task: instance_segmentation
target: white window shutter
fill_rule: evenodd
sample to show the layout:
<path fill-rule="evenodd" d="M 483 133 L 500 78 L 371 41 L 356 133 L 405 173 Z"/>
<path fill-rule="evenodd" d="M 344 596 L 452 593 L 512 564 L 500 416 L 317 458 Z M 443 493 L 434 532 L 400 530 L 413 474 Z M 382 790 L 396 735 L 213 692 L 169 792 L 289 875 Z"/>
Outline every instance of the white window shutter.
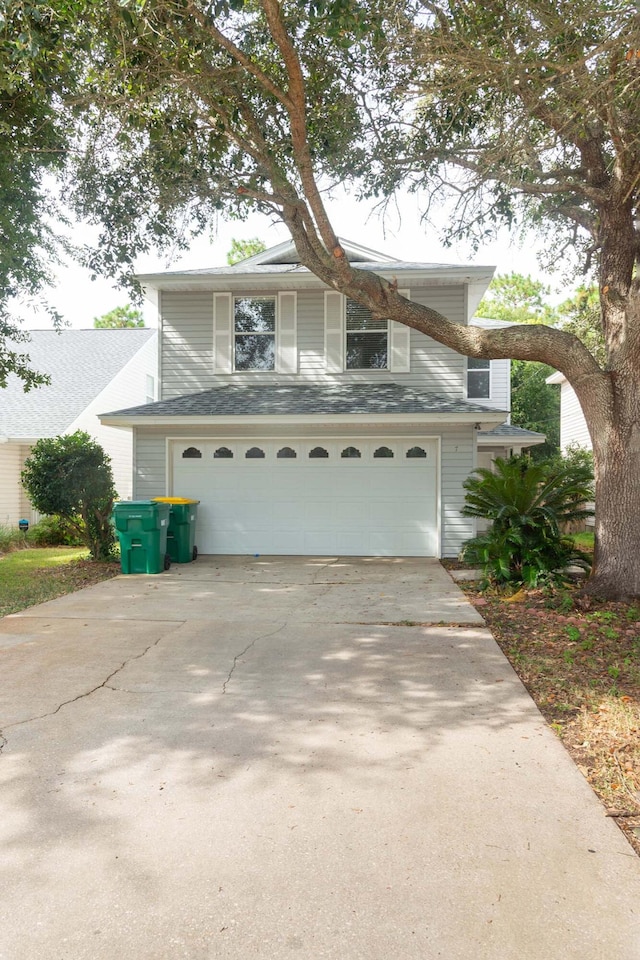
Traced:
<path fill-rule="evenodd" d="M 276 369 L 278 373 L 293 374 L 298 373 L 297 334 L 297 294 L 293 292 L 280 292 L 278 296 L 277 327 L 276 340 L 277 344 L 276 357 Z"/>
<path fill-rule="evenodd" d="M 213 347 L 214 373 L 231 373 L 233 368 L 233 324 L 232 295 L 228 293 L 214 293 L 213 314 Z"/>
<path fill-rule="evenodd" d="M 394 321 L 390 322 L 390 370 L 394 373 L 403 373 L 410 372 L 410 342 L 411 328 L 404 324 Z M 410 298 L 410 290 L 399 290 L 398 293 L 407 299 Z"/>
<path fill-rule="evenodd" d="M 331 291 L 325 291 L 325 360 L 327 372 L 333 373 L 344 372 L 344 324 L 345 300 L 342 294 Z"/>

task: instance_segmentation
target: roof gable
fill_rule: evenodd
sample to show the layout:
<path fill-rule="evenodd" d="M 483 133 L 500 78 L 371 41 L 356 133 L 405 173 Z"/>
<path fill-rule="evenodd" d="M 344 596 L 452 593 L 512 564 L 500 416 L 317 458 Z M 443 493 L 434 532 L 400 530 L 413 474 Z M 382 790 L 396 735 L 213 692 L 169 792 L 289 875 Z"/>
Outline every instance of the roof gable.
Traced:
<path fill-rule="evenodd" d="M 276 264 L 300 264 L 301 260 L 293 240 L 288 240 L 243 260 L 237 264 L 246 267 Z M 387 263 L 397 262 L 397 258 L 392 257 L 342 238 L 338 238 L 350 262 Z"/>

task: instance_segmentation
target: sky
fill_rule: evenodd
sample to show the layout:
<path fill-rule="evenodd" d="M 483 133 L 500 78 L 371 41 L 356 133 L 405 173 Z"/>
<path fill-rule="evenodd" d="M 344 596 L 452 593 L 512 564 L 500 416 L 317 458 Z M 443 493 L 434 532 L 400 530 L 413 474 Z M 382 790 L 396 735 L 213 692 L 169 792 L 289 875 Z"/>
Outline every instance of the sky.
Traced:
<path fill-rule="evenodd" d="M 437 230 L 421 222 L 416 197 L 401 195 L 398 204 L 383 220 L 374 209 L 346 194 L 327 203 L 330 219 L 339 236 L 402 259 L 421 262 L 462 263 L 496 266 L 498 273 L 518 272 L 531 275 L 557 288 L 561 280 L 541 271 L 536 260 L 536 245 L 530 242 L 522 246 L 505 231 L 497 242 L 487 244 L 475 255 L 464 243 L 448 248 L 443 246 Z M 136 261 L 136 271 L 142 273 L 181 269 L 196 269 L 224 265 L 232 239 L 261 238 L 269 247 L 290 238 L 283 224 L 275 224 L 266 216 L 254 214 L 246 222 L 222 220 L 212 226 L 211 236 L 197 238 L 188 252 L 171 261 L 164 257 L 145 256 Z M 129 301 L 126 292 L 118 289 L 106 279 L 92 280 L 89 272 L 71 263 L 56 269 L 56 286 L 47 296 L 72 328 L 92 328 L 93 318 Z M 22 308 L 18 311 L 25 329 L 51 328 L 51 322 L 45 313 Z M 145 304 L 144 313 L 146 326 L 156 326 L 156 313 L 150 304 Z M 78 224 L 75 239 L 91 233 Z"/>

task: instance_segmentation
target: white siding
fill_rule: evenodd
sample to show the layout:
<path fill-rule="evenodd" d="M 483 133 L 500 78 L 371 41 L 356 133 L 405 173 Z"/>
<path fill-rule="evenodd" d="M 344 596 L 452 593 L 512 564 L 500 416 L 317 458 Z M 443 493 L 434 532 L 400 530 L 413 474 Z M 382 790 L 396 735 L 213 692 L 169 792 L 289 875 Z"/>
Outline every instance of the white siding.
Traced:
<path fill-rule="evenodd" d="M 440 480 L 442 557 L 456 557 L 464 541 L 473 535 L 473 521 L 460 515 L 464 500 L 463 482 L 474 467 L 474 435 L 471 425 L 445 429 L 440 425 L 426 425 L 418 429 L 397 428 L 403 436 L 414 432 L 417 439 L 422 435 L 441 438 L 441 475 Z M 159 428 L 136 428 L 136 465 L 133 499 L 143 499 L 163 495 L 189 495 L 183 491 L 170 491 L 167 486 L 167 432 Z M 173 437 L 221 437 L 239 435 L 239 428 L 231 426 L 214 428 L 195 427 L 176 429 L 168 434 Z M 362 432 L 364 428 L 355 425 L 343 424 L 340 428 L 329 426 L 325 428 L 326 435 L 335 435 L 338 430 L 346 435 Z M 281 426 L 271 423 L 260 431 L 265 437 L 287 435 Z M 372 436 L 392 433 L 390 426 L 378 426 L 370 432 Z M 254 426 L 244 429 L 247 434 L 256 435 Z M 321 437 L 324 433 L 318 427 L 311 435 Z M 291 436 L 296 432 L 291 428 Z"/>
<path fill-rule="evenodd" d="M 21 482 L 20 475 L 30 450 L 28 445 L 10 442 L 0 445 L 0 526 L 16 527 L 20 519 L 25 518 L 32 524 L 39 518 L 32 508 Z"/>
<path fill-rule="evenodd" d="M 10 443 L 0 444 L 0 526 L 16 527 L 19 519 L 23 516 L 22 509 L 22 488 L 20 480 L 20 473 L 23 463 L 23 452 L 20 444 Z"/>
<path fill-rule="evenodd" d="M 577 444 L 588 449 L 592 449 L 592 443 L 582 409 L 575 393 L 571 385 L 566 381 L 561 384 L 561 446 L 564 451 L 569 444 Z"/>
<path fill-rule="evenodd" d="M 102 446 L 110 458 L 117 492 L 121 499 L 130 499 L 132 495 L 133 451 L 132 431 L 128 428 L 118 428 L 101 425 L 98 415 L 111 411 L 144 404 L 147 397 L 147 375 L 157 377 L 157 337 L 150 338 L 136 355 L 129 361 L 109 384 L 67 429 L 65 433 L 72 433 L 78 430 L 85 430 Z"/>

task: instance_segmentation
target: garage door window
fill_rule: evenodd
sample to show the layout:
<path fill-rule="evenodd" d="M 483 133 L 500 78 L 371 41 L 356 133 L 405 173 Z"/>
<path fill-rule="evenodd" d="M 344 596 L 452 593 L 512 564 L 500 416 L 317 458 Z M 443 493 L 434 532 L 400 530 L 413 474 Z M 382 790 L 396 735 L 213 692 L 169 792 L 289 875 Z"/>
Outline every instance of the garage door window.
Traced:
<path fill-rule="evenodd" d="M 321 447 L 314 447 L 309 453 L 309 458 L 328 458 L 329 454 L 327 450 Z"/>
<path fill-rule="evenodd" d="M 275 297 L 243 297 L 234 299 L 234 365 L 236 370 L 275 370 L 275 361 L 276 302 Z"/>
<path fill-rule="evenodd" d="M 294 449 L 290 447 L 283 447 L 278 451 L 277 455 L 277 459 L 292 459 L 298 457 Z"/>
<path fill-rule="evenodd" d="M 202 458 L 202 454 L 200 450 L 194 447 L 190 447 L 182 451 L 182 459 L 198 459 Z"/>
<path fill-rule="evenodd" d="M 414 446 L 407 451 L 406 458 L 427 458 L 427 453 L 423 448 L 416 446 Z"/>
<path fill-rule="evenodd" d="M 395 453 L 388 447 L 384 446 L 376 449 L 373 455 L 375 459 L 376 458 L 393 458 Z"/>
<path fill-rule="evenodd" d="M 361 454 L 360 450 L 353 446 L 350 446 L 342 450 L 341 454 L 341 458 L 346 459 L 353 459 L 360 458 Z"/>
<path fill-rule="evenodd" d="M 265 458 L 265 452 L 261 448 L 257 447 L 252 447 L 245 452 L 245 458 L 250 459 L 261 459 Z"/>
<path fill-rule="evenodd" d="M 213 455 L 214 459 L 230 459 L 234 457 L 233 452 L 229 448 L 225 447 L 221 447 L 216 449 Z"/>

